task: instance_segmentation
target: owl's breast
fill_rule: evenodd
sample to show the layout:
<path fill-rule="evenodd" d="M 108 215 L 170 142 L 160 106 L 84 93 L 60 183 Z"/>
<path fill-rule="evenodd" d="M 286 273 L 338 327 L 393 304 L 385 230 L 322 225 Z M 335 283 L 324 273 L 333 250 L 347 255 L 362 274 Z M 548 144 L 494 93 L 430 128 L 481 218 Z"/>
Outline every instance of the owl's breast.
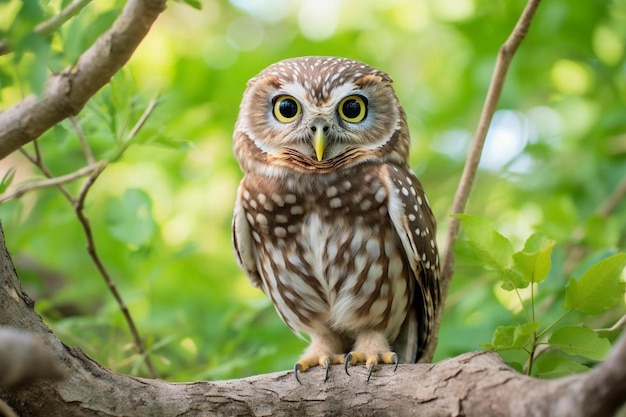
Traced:
<path fill-rule="evenodd" d="M 247 177 L 242 201 L 256 246 L 257 262 L 265 293 L 271 298 L 284 321 L 294 330 L 305 330 L 319 327 L 320 323 L 349 334 L 367 328 L 378 328 L 395 337 L 405 316 L 410 294 L 407 265 L 401 250 L 401 245 L 389 218 L 387 208 L 388 197 L 387 190 L 377 176 L 377 166 L 371 165 L 337 175 L 327 183 L 320 182 L 319 188 L 298 185 L 298 181 L 293 179 L 278 180 L 261 177 Z"/>

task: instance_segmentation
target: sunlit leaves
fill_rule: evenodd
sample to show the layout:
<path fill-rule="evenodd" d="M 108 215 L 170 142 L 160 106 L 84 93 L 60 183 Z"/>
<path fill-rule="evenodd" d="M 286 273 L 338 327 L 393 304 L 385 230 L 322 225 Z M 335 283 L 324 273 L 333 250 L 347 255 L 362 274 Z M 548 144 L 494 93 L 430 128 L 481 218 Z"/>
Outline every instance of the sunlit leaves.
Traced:
<path fill-rule="evenodd" d="M 571 278 L 568 283 L 564 307 L 568 309 L 572 309 L 581 311 L 587 314 L 598 314 L 624 301 L 625 284 L 621 279 L 626 263 L 626 253 L 621 253 L 610 257 L 596 264 L 586 271 L 580 279 Z"/>
<path fill-rule="evenodd" d="M 526 323 L 510 326 L 500 326 L 496 328 L 491 343 L 483 344 L 484 348 L 499 351 L 522 350 L 529 354 L 527 372 L 533 372 L 532 365 L 537 356 L 541 358 L 536 373 L 543 376 L 557 376 L 578 372 L 588 368 L 573 357 L 581 357 L 590 362 L 603 360 L 609 352 L 611 345 L 609 341 L 590 328 L 578 325 L 561 325 L 562 320 L 575 310 L 587 314 L 598 314 L 624 303 L 625 284 L 622 279 L 626 261 L 626 253 L 612 255 L 590 267 L 579 279 L 571 278 L 565 290 L 564 311 L 554 320 L 544 324 L 542 318 L 536 317 L 535 302 L 536 294 L 534 288 L 530 290 L 530 300 L 525 308 L 529 319 Z M 519 291 L 531 284 L 542 284 L 550 274 L 552 265 L 551 257 L 556 242 L 540 234 L 533 234 L 526 240 L 523 250 L 513 253 L 512 244 L 492 227 L 487 220 L 467 215 L 459 216 L 466 231 L 465 237 L 470 247 L 474 249 L 476 257 L 484 263 L 485 267 L 498 273 L 503 288 L 510 291 Z M 537 353 L 539 344 L 546 344 L 550 348 Z M 524 303 L 523 299 L 518 292 L 519 302 Z M 547 352 L 545 357 L 540 357 Z"/>
<path fill-rule="evenodd" d="M 610 351 L 611 345 L 608 339 L 600 337 L 596 332 L 589 328 L 582 326 L 566 326 L 556 329 L 548 340 L 549 345 L 560 349 L 565 353 L 570 355 L 581 356 L 598 361 L 604 360 Z"/>
<path fill-rule="evenodd" d="M 485 266 L 499 272 L 503 288 L 510 291 L 516 289 L 526 288 L 528 284 L 541 282 L 547 277 L 551 266 L 551 254 L 556 242 L 540 234 L 535 234 L 528 238 L 524 247 L 521 251 L 515 253 L 511 242 L 505 237 L 495 230 L 488 220 L 479 217 L 468 215 L 456 215 L 461 219 L 465 232 L 465 238 L 474 251 L 475 256 L 481 260 Z"/>
<path fill-rule="evenodd" d="M 513 255 L 513 259 L 516 270 L 519 271 L 524 281 L 528 283 L 538 283 L 543 281 L 547 277 L 551 267 L 551 256 L 552 250 L 556 242 L 540 234 L 534 234 L 527 239 L 523 250 L 518 252 Z"/>
<path fill-rule="evenodd" d="M 513 248 L 510 242 L 506 238 L 496 231 L 486 219 L 474 216 L 462 214 L 464 215 L 456 215 L 462 222 L 466 235 L 467 242 L 475 250 L 475 255 L 481 259 L 486 266 L 502 271 L 506 270 L 511 264 L 511 257 L 513 253 Z"/>
<path fill-rule="evenodd" d="M 540 323 L 533 322 L 523 324 L 514 326 L 500 326 L 495 330 L 491 343 L 480 345 L 484 348 L 492 350 L 501 351 L 515 349 L 523 349 L 531 343 L 534 334 L 539 327 Z"/>

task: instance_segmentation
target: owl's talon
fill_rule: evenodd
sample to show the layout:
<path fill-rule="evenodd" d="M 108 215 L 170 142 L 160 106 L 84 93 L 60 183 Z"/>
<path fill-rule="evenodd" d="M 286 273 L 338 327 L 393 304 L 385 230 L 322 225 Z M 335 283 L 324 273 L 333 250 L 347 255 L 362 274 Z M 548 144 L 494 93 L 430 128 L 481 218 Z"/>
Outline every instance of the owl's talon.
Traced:
<path fill-rule="evenodd" d="M 368 374 L 366 382 L 369 382 L 373 372 L 376 367 L 377 363 L 376 361 L 372 361 L 369 365 L 368 370 Z"/>
<path fill-rule="evenodd" d="M 327 381 L 329 377 L 330 363 L 330 361 L 328 357 L 325 357 L 323 360 L 324 364 L 323 366 L 325 369 L 325 375 L 324 382 L 328 382 Z"/>
<path fill-rule="evenodd" d="M 394 372 L 397 370 L 399 362 L 399 356 L 394 352 L 375 352 L 367 353 L 357 350 L 348 353 L 345 358 L 344 367 L 345 371 L 349 375 L 348 366 L 364 363 L 368 373 L 367 378 L 367 382 L 369 382 L 374 371 L 379 370 L 379 363 L 386 364 L 390 364 L 394 365 Z"/>
<path fill-rule="evenodd" d="M 319 366 L 325 369 L 324 383 L 329 379 L 330 369 L 330 365 L 343 363 L 344 359 L 344 355 L 328 353 L 322 353 L 320 354 L 314 354 L 306 355 L 298 360 L 294 366 L 294 371 L 296 379 L 302 384 L 299 378 L 299 373 L 305 372 L 310 368 Z"/>
<path fill-rule="evenodd" d="M 348 372 L 348 368 L 350 365 L 353 357 L 352 352 L 349 352 L 346 356 L 344 362 L 344 369 L 347 375 L 350 376 L 350 373 Z"/>
<path fill-rule="evenodd" d="M 302 367 L 300 363 L 296 363 L 294 366 L 294 372 L 295 378 L 300 385 L 302 385 L 302 383 L 298 376 L 298 372 L 300 371 Z"/>

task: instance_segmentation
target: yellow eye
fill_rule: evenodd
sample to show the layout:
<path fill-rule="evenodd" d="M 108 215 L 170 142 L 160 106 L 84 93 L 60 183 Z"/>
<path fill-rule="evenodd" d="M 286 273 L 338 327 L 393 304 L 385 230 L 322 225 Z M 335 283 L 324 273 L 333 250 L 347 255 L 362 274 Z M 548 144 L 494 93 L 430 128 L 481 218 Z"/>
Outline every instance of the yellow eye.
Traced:
<path fill-rule="evenodd" d="M 299 103 L 296 99 L 291 96 L 286 95 L 282 95 L 277 98 L 274 102 L 274 115 L 278 121 L 285 123 L 291 122 L 297 118 L 301 112 L 301 108 Z"/>
<path fill-rule="evenodd" d="M 357 123 L 362 121 L 366 118 L 367 114 L 367 100 L 365 97 L 358 95 L 351 95 L 344 98 L 340 103 L 338 108 L 338 112 L 342 119 L 348 122 L 353 123 Z"/>

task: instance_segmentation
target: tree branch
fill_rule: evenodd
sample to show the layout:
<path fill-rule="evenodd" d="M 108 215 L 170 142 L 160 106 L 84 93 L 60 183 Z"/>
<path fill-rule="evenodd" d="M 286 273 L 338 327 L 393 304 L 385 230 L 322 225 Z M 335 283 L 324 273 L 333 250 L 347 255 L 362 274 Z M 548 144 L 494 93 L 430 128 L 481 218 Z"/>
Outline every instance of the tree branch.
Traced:
<path fill-rule="evenodd" d="M 140 355 L 142 355 L 145 363 L 152 377 L 156 378 L 158 374 L 149 354 L 146 353 L 145 346 L 126 303 L 99 255 L 97 250 L 93 233 L 89 220 L 84 211 L 84 203 L 89 190 L 106 167 L 108 163 L 101 163 L 99 169 L 92 172 L 85 181 L 77 197 L 73 203 L 73 207 L 85 235 L 87 246 L 87 252 L 95 265 L 100 275 L 105 282 L 110 292 L 113 296 L 121 311 L 132 335 L 134 343 Z"/>
<path fill-rule="evenodd" d="M 0 196 L 0 204 L 12 199 L 16 199 L 28 192 L 39 189 L 54 187 L 73 181 L 77 179 L 91 174 L 91 173 L 100 169 L 101 162 L 92 164 L 79 169 L 71 173 L 62 176 L 49 178 L 42 180 L 30 182 L 16 187 L 9 193 Z"/>
<path fill-rule="evenodd" d="M 129 0 L 122 12 L 111 28 L 105 33 L 86 51 L 82 54 L 75 66 L 58 74 L 53 74 L 48 80 L 44 91 L 40 97 L 32 95 L 6 110 L 0 113 L 0 160 L 27 143 L 37 138 L 54 125 L 67 117 L 77 114 L 91 97 L 110 80 L 113 75 L 127 62 L 156 19 L 165 7 L 166 0 Z"/>
<path fill-rule="evenodd" d="M 434 364 L 400 365 L 395 374 L 391 366 L 382 367 L 367 384 L 366 367 L 353 367 L 349 377 L 339 365 L 331 369 L 329 382 L 324 383 L 324 369 L 314 367 L 301 376 L 304 385 L 298 384 L 290 371 L 217 382 L 171 383 L 117 374 L 101 367 L 78 349 L 69 347 L 59 341 L 33 310 L 34 304 L 21 288 L 5 244 L 0 225 L 0 324 L 30 332 L 44 347 L 65 376 L 62 380 L 39 380 L 10 389 L 0 387 L 0 397 L 19 415 L 55 417 L 60 416 L 199 416 L 212 415 L 235 416 L 262 415 L 394 415 L 489 417 L 556 416 L 580 417 L 611 416 L 626 400 L 623 394 L 626 381 L 626 336 L 620 339 L 606 362 L 587 374 L 555 380 L 541 380 L 524 376 L 507 367 L 494 352 L 472 352 Z"/>
<path fill-rule="evenodd" d="M 451 214 L 459 214 L 464 213 L 477 171 L 488 130 L 497 107 L 509 66 L 515 53 L 528 31 L 535 12 L 539 6 L 540 0 L 528 0 L 525 8 L 507 40 L 500 48 L 492 77 L 475 134 L 454 199 Z M 453 216 L 449 222 L 443 254 L 443 264 L 440 284 L 441 288 L 442 300 L 439 305 L 432 331 L 433 336 L 429 341 L 422 356 L 421 361 L 431 361 L 437 344 L 440 324 L 447 294 L 454 270 L 454 244 L 458 236 L 460 228 L 460 220 Z"/>
<path fill-rule="evenodd" d="M 66 181 L 59 181 L 59 177 L 54 177 L 45 165 L 35 140 L 35 156 L 31 155 L 22 148 L 20 149 L 27 159 L 41 170 L 48 179 L 43 182 L 39 182 L 38 186 L 57 186 L 73 208 L 86 238 L 86 249 L 90 257 L 121 310 L 132 336 L 138 352 L 142 357 L 152 377 L 157 378 L 158 374 L 149 354 L 145 352 L 145 346 L 129 310 L 121 294 L 97 251 L 94 237 L 90 222 L 84 210 L 87 194 L 99 176 L 111 161 L 103 160 L 68 175 L 64 179 L 73 179 L 83 176 L 87 177 L 83 183 L 75 199 L 63 185 Z M 158 94 L 150 102 L 128 135 L 126 140 L 118 150 L 111 160 L 119 158 L 126 150 L 152 113 L 158 101 Z M 71 119 L 88 162 L 95 160 L 80 126 L 72 116 Z M 22 193 L 26 191 L 22 188 Z"/>

